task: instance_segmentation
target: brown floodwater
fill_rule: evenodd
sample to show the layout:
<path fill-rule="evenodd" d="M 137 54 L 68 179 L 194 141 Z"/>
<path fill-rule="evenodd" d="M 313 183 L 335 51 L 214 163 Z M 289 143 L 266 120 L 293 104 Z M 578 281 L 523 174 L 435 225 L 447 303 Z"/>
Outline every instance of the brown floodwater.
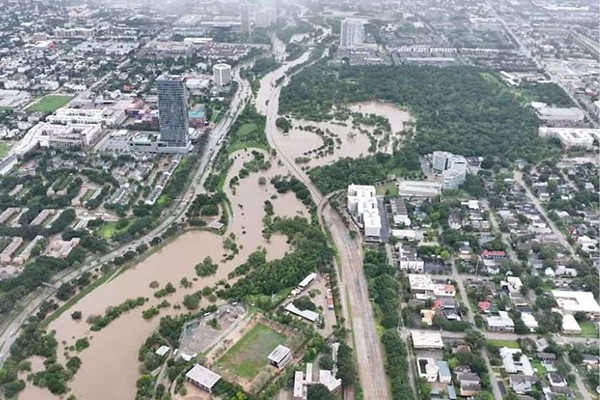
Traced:
<path fill-rule="evenodd" d="M 352 127 L 351 123 L 345 123 L 346 126 L 327 121 L 317 122 L 298 119 L 292 119 L 293 128 L 286 134 L 278 130 L 277 135 L 281 135 L 285 137 L 282 141 L 285 153 L 294 159 L 298 157 L 307 157 L 311 159 L 308 163 L 299 165 L 306 165 L 310 167 L 320 166 L 329 164 L 341 158 L 346 157 L 357 158 L 368 155 L 369 151 L 370 141 L 367 135 Z M 335 143 L 333 154 L 325 154 L 321 157 L 317 157 L 315 152 L 308 155 L 304 153 L 317 149 L 323 145 L 323 139 L 317 133 L 305 130 L 298 129 L 299 126 L 309 126 L 317 128 L 324 132 L 328 131 L 332 133 L 334 137 L 339 139 L 342 143 Z"/>
<path fill-rule="evenodd" d="M 344 157 L 357 158 L 368 155 L 371 143 L 368 135 L 360 130 L 374 131 L 374 127 L 361 124 L 360 129 L 353 126 L 350 120 L 344 121 L 322 121 L 318 122 L 299 119 L 292 119 L 293 128 L 286 134 L 278 130 L 277 134 L 283 136 L 282 142 L 285 153 L 294 159 L 301 157 L 309 157 L 310 161 L 298 165 L 310 167 L 326 165 Z M 392 104 L 379 102 L 366 102 L 364 103 L 356 103 L 349 106 L 350 111 L 367 114 L 375 114 L 387 118 L 391 128 L 391 138 L 399 138 L 398 133 L 404 129 L 405 123 L 412 120 L 410 114 Z M 333 154 L 327 154 L 319 155 L 315 150 L 324 144 L 322 137 L 313 131 L 299 129 L 300 126 L 305 127 L 310 126 L 324 132 L 336 141 L 333 147 Z M 387 145 L 378 147 L 378 151 L 392 153 L 393 147 L 393 140 L 389 140 Z M 384 137 L 374 136 L 379 141 Z"/>
<path fill-rule="evenodd" d="M 231 156 L 235 159 L 226 181 L 226 192 L 231 202 L 233 214 L 226 234 L 222 236 L 210 232 L 196 231 L 185 233 L 145 260 L 99 287 L 50 324 L 49 329 L 56 331 L 56 337 L 59 343 L 57 351 L 59 360 L 65 363 L 63 340 L 69 347 L 79 338 L 90 337 L 90 347 L 78 354 L 82 361 L 82 366 L 69 385 L 77 399 L 94 400 L 131 400 L 135 395 L 135 382 L 139 376 L 137 358 L 139 347 L 157 326 L 161 316 L 181 312 L 170 308 L 161 310 L 161 314 L 148 321 L 142 318 L 141 312 L 164 299 L 155 299 L 153 293 L 157 290 L 149 287 L 150 282 L 159 281 L 161 289 L 168 281 L 178 288 L 174 294 L 164 297 L 172 304 L 181 303 L 184 295 L 227 278 L 227 274 L 246 259 L 249 254 L 259 248 L 266 249 L 268 259 L 280 258 L 291 249 L 283 235 L 275 235 L 268 241 L 262 237 L 262 218 L 264 214 L 264 201 L 276 194 L 277 198 L 271 200 L 276 214 L 283 216 L 308 215 L 306 208 L 295 197 L 293 193 L 277 194 L 269 182 L 263 186 L 258 185 L 258 178 L 263 175 L 267 180 L 276 175 L 284 175 L 287 171 L 273 160 L 271 169 L 252 174 L 241 180 L 234 194 L 228 185 L 229 180 L 238 174 L 243 163 L 252 159 L 251 153 L 243 150 Z M 102 314 L 107 307 L 117 305 L 129 298 L 133 298 L 143 296 L 151 299 L 146 304 L 121 316 L 99 332 L 91 332 L 85 320 L 92 314 Z M 219 263 L 217 274 L 192 281 L 195 276 L 194 266 L 208 256 L 218 263 L 228 251 L 223 248 L 223 241 L 230 233 L 234 234 L 240 250 L 238 255 L 232 260 Z M 20 398 L 26 400 L 57 399 L 45 389 L 38 388 L 29 383 Z M 192 288 L 186 290 L 179 286 L 179 281 L 184 277 L 193 282 Z M 69 315 L 76 310 L 83 311 L 82 321 L 74 321 Z M 201 307 L 206 306 L 209 302 L 202 300 Z"/>
<path fill-rule="evenodd" d="M 369 102 L 351 104 L 349 108 L 354 112 L 358 112 L 366 115 L 373 114 L 387 118 L 390 124 L 391 130 L 391 137 L 399 137 L 399 133 L 404 129 L 406 123 L 413 120 L 409 112 L 400 108 L 393 104 L 374 101 Z M 379 149 L 379 150 L 390 154 L 393 153 L 393 142 L 391 139 L 387 145 Z M 363 126 L 363 129 L 374 129 L 372 127 Z"/>

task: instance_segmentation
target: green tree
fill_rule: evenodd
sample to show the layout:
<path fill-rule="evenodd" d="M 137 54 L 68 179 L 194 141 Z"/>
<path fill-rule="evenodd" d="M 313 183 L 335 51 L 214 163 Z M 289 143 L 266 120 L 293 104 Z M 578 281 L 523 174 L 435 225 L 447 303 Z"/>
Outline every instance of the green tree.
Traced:
<path fill-rule="evenodd" d="M 334 400 L 335 398 L 330 392 L 328 388 L 324 385 L 319 383 L 320 384 L 309 385 L 307 392 L 307 400 Z"/>

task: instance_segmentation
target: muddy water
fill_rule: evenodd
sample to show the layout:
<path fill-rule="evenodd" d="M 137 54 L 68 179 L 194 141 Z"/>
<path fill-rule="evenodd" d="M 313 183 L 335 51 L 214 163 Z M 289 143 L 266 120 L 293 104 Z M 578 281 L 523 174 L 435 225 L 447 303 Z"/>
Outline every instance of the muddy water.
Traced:
<path fill-rule="evenodd" d="M 285 71 L 295 65 L 300 64 L 308 60 L 310 52 L 305 52 L 302 56 L 290 62 L 283 65 L 279 68 L 265 75 L 260 82 L 260 88 L 256 97 L 256 107 L 257 111 L 264 115 L 266 114 L 266 108 L 267 102 L 272 93 L 272 87 L 275 86 L 275 82 L 282 76 Z"/>
<path fill-rule="evenodd" d="M 220 263 L 217 273 L 213 276 L 192 281 L 195 276 L 194 266 L 208 255 L 217 263 L 228 253 L 223 247 L 223 237 L 209 232 L 192 231 L 180 236 L 157 253 L 98 288 L 49 325 L 49 330 L 55 330 L 59 344 L 57 352 L 60 361 L 64 363 L 63 347 L 74 344 L 77 339 L 87 337 L 91 339 L 89 348 L 78 354 L 83 365 L 69 385 L 77 399 L 94 400 L 129 400 L 135 397 L 135 382 L 138 377 L 138 348 L 157 326 L 161 316 L 181 312 L 171 309 L 161 310 L 161 314 L 149 321 L 144 320 L 141 314 L 143 310 L 159 303 L 164 299 L 155 299 L 153 294 L 156 290 L 149 287 L 150 282 L 157 280 L 162 288 L 169 281 L 177 287 L 177 292 L 165 298 L 172 304 L 180 303 L 185 295 L 224 278 L 252 252 L 260 247 L 266 249 L 268 259 L 280 258 L 291 249 L 282 235 L 275 235 L 268 241 L 261 236 L 264 201 L 276 194 L 272 185 L 258 186 L 258 176 L 264 176 L 268 180 L 275 175 L 287 173 L 285 169 L 277 166 L 276 160 L 272 160 L 273 166 L 270 170 L 252 174 L 241 181 L 233 194 L 228 185 L 229 180 L 238 174 L 243 163 L 253 158 L 251 153 L 242 151 L 233 156 L 235 160 L 226 181 L 226 190 L 232 205 L 232 215 L 226 236 L 234 232 L 240 252 L 233 260 Z M 102 314 L 107 307 L 119 304 L 128 298 L 132 298 L 142 296 L 151 299 L 146 304 L 123 315 L 99 332 L 91 332 L 85 320 L 92 314 Z M 308 215 L 306 208 L 291 193 L 287 193 L 271 200 L 276 214 L 283 216 Z M 29 385 L 19 398 L 27 400 L 42 400 L 55 398 L 46 390 Z M 78 309 L 84 314 L 81 322 L 72 321 L 70 313 Z M 183 276 L 194 283 L 187 291 L 178 285 Z M 204 299 L 201 308 L 209 303 Z"/>
<path fill-rule="evenodd" d="M 371 143 L 368 136 L 353 126 L 350 120 L 342 122 L 346 127 L 337 122 L 318 122 L 296 119 L 292 121 L 294 127 L 287 135 L 278 130 L 277 134 L 285 137 L 282 141 L 285 153 L 293 158 L 302 157 L 312 158 L 308 163 L 299 165 L 310 167 L 320 166 L 329 164 L 341 158 L 347 157 L 356 158 L 368 155 Z M 410 114 L 392 104 L 378 102 L 355 103 L 349 106 L 350 110 L 364 114 L 375 114 L 387 118 L 391 127 L 391 138 L 399 138 L 398 133 L 404 129 L 406 122 L 412 121 Z M 306 155 L 305 153 L 318 148 L 323 145 L 323 140 L 320 136 L 313 132 L 298 129 L 298 126 L 311 126 L 324 131 L 330 130 L 342 143 L 335 143 L 333 153 L 318 157 L 316 152 Z M 390 139 L 387 146 L 378 147 L 378 151 L 392 153 L 394 140 Z M 375 130 L 373 126 L 361 125 L 361 129 L 371 131 Z M 375 136 L 378 141 L 384 137 Z"/>
<path fill-rule="evenodd" d="M 412 121 L 410 114 L 406 111 L 402 110 L 393 104 L 373 101 L 372 102 L 358 103 L 354 104 L 349 107 L 352 111 L 361 113 L 366 115 L 373 114 L 387 118 L 390 124 L 391 130 L 391 134 L 390 139 L 387 144 L 382 147 L 380 146 L 378 150 L 389 154 L 393 153 L 393 142 L 392 138 L 402 139 L 399 134 L 404 128 L 406 122 Z M 363 129 L 373 130 L 373 126 L 362 126 Z"/>
<path fill-rule="evenodd" d="M 364 114 L 375 114 L 379 116 L 382 116 L 388 119 L 393 133 L 397 133 L 403 129 L 406 122 L 413 121 L 408 111 L 402 110 L 393 104 L 372 101 L 372 102 L 357 103 L 350 106 L 349 108 L 354 112 L 358 112 Z"/>
<path fill-rule="evenodd" d="M 270 37 L 271 37 L 272 50 L 273 54 L 278 61 L 285 59 L 286 47 L 285 43 L 284 43 L 279 39 L 275 33 L 272 33 Z"/>
<path fill-rule="evenodd" d="M 312 167 L 326 165 L 344 157 L 358 158 L 369 154 L 370 141 L 367 135 L 352 127 L 350 123 L 346 123 L 346 126 L 330 122 L 317 122 L 293 119 L 293 127 L 287 135 L 278 130 L 277 135 L 281 135 L 285 137 L 282 141 L 285 153 L 294 159 L 297 157 L 308 157 L 312 159 L 306 164 L 299 164 L 299 165 Z M 324 131 L 328 130 L 341 140 L 341 144 L 335 143 L 333 154 L 327 154 L 322 157 L 316 158 L 316 152 L 306 156 L 304 153 L 318 148 L 323 145 L 323 139 L 317 134 L 313 132 L 298 129 L 298 126 L 312 126 Z"/>

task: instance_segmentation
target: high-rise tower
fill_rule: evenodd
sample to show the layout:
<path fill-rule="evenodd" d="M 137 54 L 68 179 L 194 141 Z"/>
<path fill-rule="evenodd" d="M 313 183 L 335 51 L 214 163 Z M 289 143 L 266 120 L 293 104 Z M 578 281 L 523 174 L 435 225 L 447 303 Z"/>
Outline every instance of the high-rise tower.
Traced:
<path fill-rule="evenodd" d="M 188 100 L 185 77 L 176 75 L 162 75 L 157 78 L 158 100 L 160 124 L 160 140 L 172 147 L 184 147 L 188 145 Z"/>

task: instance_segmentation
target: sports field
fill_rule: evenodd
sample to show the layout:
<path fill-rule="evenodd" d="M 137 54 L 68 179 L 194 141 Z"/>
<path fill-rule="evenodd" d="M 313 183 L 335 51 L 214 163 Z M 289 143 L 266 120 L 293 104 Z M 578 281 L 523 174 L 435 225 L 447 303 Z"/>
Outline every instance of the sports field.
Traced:
<path fill-rule="evenodd" d="M 250 330 L 247 334 L 222 356 L 218 363 L 221 367 L 247 379 L 253 379 L 268 362 L 267 357 L 276 346 L 285 342 L 285 336 L 264 325 L 259 323 Z"/>
<path fill-rule="evenodd" d="M 38 112 L 51 113 L 62 107 L 72 100 L 74 96 L 70 95 L 47 95 L 36 102 L 26 110 L 33 112 Z"/>

